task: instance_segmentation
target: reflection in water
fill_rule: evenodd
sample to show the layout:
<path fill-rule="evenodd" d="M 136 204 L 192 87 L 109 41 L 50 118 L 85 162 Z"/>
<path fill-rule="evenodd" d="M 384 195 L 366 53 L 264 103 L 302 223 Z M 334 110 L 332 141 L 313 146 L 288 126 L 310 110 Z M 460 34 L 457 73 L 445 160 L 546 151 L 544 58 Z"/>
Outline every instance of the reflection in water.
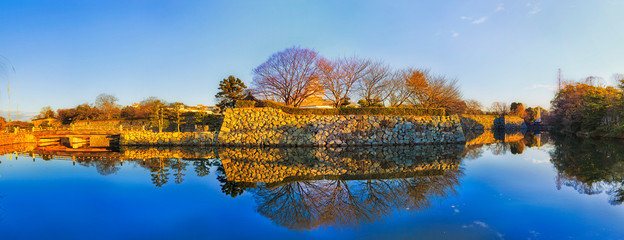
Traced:
<path fill-rule="evenodd" d="M 282 148 L 255 148 L 221 149 L 219 155 L 222 161 L 226 182 L 238 187 L 233 190 L 230 185 L 224 191 L 237 195 L 247 188 L 253 195 L 258 206 L 257 211 L 282 226 L 295 230 L 306 230 L 330 226 L 341 228 L 357 227 L 362 224 L 374 222 L 384 218 L 394 211 L 416 211 L 429 207 L 434 199 L 444 198 L 455 191 L 462 173 L 460 166 L 460 158 L 464 147 L 460 145 L 429 145 L 425 146 L 408 146 L 353 148 Z"/>
<path fill-rule="evenodd" d="M 309 230 L 321 227 L 331 226 L 341 228 L 357 227 L 362 224 L 374 222 L 381 220 L 395 211 L 408 211 L 412 212 L 424 209 L 430 206 L 433 200 L 443 198 L 455 193 L 455 188 L 459 183 L 462 172 L 457 169 L 445 171 L 444 175 L 421 176 L 410 178 L 384 179 L 350 180 L 327 180 L 313 181 L 309 180 L 290 182 L 274 187 L 263 186 L 251 190 L 258 205 L 257 211 L 282 226 L 295 230 Z"/>
<path fill-rule="evenodd" d="M 209 176 L 213 167 L 223 193 L 235 198 L 246 192 L 251 194 L 257 205 L 257 212 L 270 219 L 277 224 L 294 230 L 307 230 L 327 227 L 354 228 L 364 224 L 378 221 L 397 211 L 418 211 L 428 208 L 437 200 L 454 194 L 463 174 L 461 159 L 477 159 L 486 151 L 496 155 L 507 154 L 521 154 L 529 148 L 539 148 L 552 142 L 551 161 L 557 171 L 557 189 L 566 186 L 588 195 L 603 193 L 610 195 L 610 204 L 617 205 L 624 203 L 624 149 L 622 142 L 572 139 L 551 139 L 548 134 L 508 132 L 482 132 L 471 134 L 466 145 L 440 145 L 338 148 L 158 148 L 124 147 L 117 151 L 99 152 L 57 152 L 31 145 L 0 146 L 0 153 L 23 157 L 31 157 L 34 162 L 37 156 L 45 160 L 59 159 L 72 161 L 77 166 L 94 167 L 100 175 L 112 175 L 129 163 L 147 170 L 154 186 L 161 187 L 167 184 L 182 184 L 189 173 L 200 177 Z"/>
<path fill-rule="evenodd" d="M 467 137 L 466 147 L 464 151 L 463 157 L 467 159 L 478 159 L 486 150 L 491 152 L 494 155 L 503 155 L 507 153 L 516 154 L 522 154 L 525 148 L 540 147 L 550 142 L 549 133 L 522 132 L 518 131 L 472 131 L 466 133 Z"/>
<path fill-rule="evenodd" d="M 621 205 L 624 201 L 624 148 L 621 141 L 601 141 L 589 139 L 562 138 L 555 141 L 555 148 L 551 153 L 551 161 L 558 172 L 557 179 L 557 188 L 559 189 L 563 186 L 571 187 L 580 193 L 590 195 L 602 193 L 604 192 L 610 196 L 609 202 L 613 205 Z"/>

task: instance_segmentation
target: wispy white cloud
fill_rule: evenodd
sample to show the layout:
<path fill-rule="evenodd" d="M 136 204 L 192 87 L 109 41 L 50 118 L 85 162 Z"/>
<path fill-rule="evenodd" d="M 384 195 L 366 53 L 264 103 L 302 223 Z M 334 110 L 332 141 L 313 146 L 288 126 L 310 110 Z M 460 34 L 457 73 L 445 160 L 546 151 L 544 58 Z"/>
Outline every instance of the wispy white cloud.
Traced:
<path fill-rule="evenodd" d="M 527 7 L 531 8 L 530 9 L 528 13 L 528 14 L 533 15 L 537 14 L 542 11 L 540 4 L 536 3 L 527 3 Z"/>
<path fill-rule="evenodd" d="M 499 4 L 495 10 L 495 12 L 499 12 L 505 10 L 504 6 L 501 2 L 501 4 Z"/>
<path fill-rule="evenodd" d="M 499 239 L 504 239 L 504 235 L 502 233 L 498 232 L 491 228 L 490 227 L 489 225 L 484 222 L 480 221 L 473 221 L 473 223 L 468 225 L 463 225 L 460 227 L 465 228 L 469 228 L 480 227 L 494 232 Z"/>
<path fill-rule="evenodd" d="M 459 33 L 458 32 L 452 31 L 451 34 L 453 38 L 455 38 L 459 36 Z"/>
<path fill-rule="evenodd" d="M 471 20 L 474 18 L 470 17 L 462 16 L 459 18 L 462 20 Z"/>
<path fill-rule="evenodd" d="M 488 228 L 488 226 L 485 222 L 479 221 L 474 221 L 473 223 L 476 225 L 480 226 L 484 228 Z"/>
<path fill-rule="evenodd" d="M 486 16 L 482 17 L 471 22 L 474 24 L 480 24 L 486 21 L 487 19 L 487 17 Z"/>

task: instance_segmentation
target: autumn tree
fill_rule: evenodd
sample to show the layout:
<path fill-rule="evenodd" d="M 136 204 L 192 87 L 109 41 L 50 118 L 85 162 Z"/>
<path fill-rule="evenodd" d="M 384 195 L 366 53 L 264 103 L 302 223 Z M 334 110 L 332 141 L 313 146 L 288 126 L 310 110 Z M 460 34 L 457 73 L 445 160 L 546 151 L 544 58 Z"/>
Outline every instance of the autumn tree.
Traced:
<path fill-rule="evenodd" d="M 358 90 L 358 94 L 361 99 L 358 103 L 359 105 L 364 107 L 371 106 L 383 106 L 383 102 L 390 96 L 389 90 L 393 76 L 393 72 L 389 66 L 380 61 L 375 62 L 371 62 L 366 70 L 364 75 L 359 82 Z"/>
<path fill-rule="evenodd" d="M 236 100 L 241 100 L 246 97 L 245 91 L 247 87 L 239 78 L 235 78 L 235 77 L 231 75 L 227 78 L 222 80 L 219 85 L 219 92 L 215 96 L 218 102 L 217 106 L 222 109 L 227 108 L 234 108 Z"/>
<path fill-rule="evenodd" d="M 319 57 L 315 51 L 298 47 L 292 47 L 274 54 L 265 62 L 253 70 L 254 74 L 253 83 L 256 92 L 266 98 L 278 100 L 286 105 L 293 106 L 298 106 L 307 98 L 317 93 L 320 89 L 314 85 L 318 82 L 319 74 L 319 70 L 317 64 Z"/>
<path fill-rule="evenodd" d="M 320 59 L 318 62 L 318 66 L 320 70 L 320 83 L 323 87 L 325 96 L 329 101 L 331 101 L 334 107 L 338 107 L 342 106 L 344 102 L 350 95 L 354 88 L 355 84 L 359 82 L 366 73 L 367 69 L 371 62 L 367 60 L 362 60 L 355 57 L 341 58 L 331 61 L 324 59 Z"/>
<path fill-rule="evenodd" d="M 75 108 L 76 112 L 75 120 L 84 120 L 89 121 L 98 119 L 101 115 L 101 113 L 99 109 L 87 103 L 86 103 L 79 105 Z"/>
<path fill-rule="evenodd" d="M 118 117 L 120 113 L 120 108 L 118 104 L 117 105 L 118 98 L 112 95 L 103 93 L 96 97 L 95 106 L 101 111 L 107 121 Z"/>
<path fill-rule="evenodd" d="M 593 131 L 603 122 L 608 123 L 611 117 L 616 118 L 617 116 L 609 116 L 608 113 L 615 114 L 621 114 L 616 111 L 610 111 L 619 100 L 621 96 L 617 89 L 610 87 L 605 87 L 595 86 L 584 83 L 578 83 L 574 84 L 569 84 L 557 92 L 554 99 L 551 101 L 554 117 L 553 122 L 556 128 L 561 130 L 573 132 L 582 131 Z"/>
<path fill-rule="evenodd" d="M 539 106 L 534 108 L 532 107 L 530 107 L 525 110 L 525 114 L 524 118 L 525 122 L 530 123 L 532 123 L 536 121 L 539 117 L 540 116 L 543 109 Z"/>
<path fill-rule="evenodd" d="M 408 87 L 412 93 L 410 98 L 407 100 L 413 105 L 425 108 L 447 108 L 459 103 L 462 97 L 456 79 L 450 79 L 442 75 L 437 75 L 431 74 L 429 70 L 417 70 L 411 74 L 412 78 L 409 78 Z"/>
<path fill-rule="evenodd" d="M 523 103 L 517 102 L 512 102 L 510 106 L 510 114 L 518 116 L 522 118 L 524 118 L 526 114 L 525 109 Z"/>

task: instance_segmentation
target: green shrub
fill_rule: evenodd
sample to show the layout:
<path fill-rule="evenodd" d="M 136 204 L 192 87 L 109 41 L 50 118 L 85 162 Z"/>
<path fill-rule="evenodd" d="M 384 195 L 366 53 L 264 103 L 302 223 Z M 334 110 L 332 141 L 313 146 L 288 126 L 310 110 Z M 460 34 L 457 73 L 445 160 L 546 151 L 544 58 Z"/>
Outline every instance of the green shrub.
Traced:
<path fill-rule="evenodd" d="M 255 107 L 256 103 L 256 101 L 246 100 L 237 100 L 235 103 L 235 108 L 251 108 Z"/>
<path fill-rule="evenodd" d="M 435 108 L 427 109 L 411 107 L 394 107 L 390 108 L 382 107 L 373 107 L 351 108 L 333 108 L 329 109 L 309 108 L 296 108 L 282 105 L 272 101 L 262 101 L 261 106 L 279 109 L 286 113 L 296 115 L 374 115 L 397 116 L 441 116 L 445 115 L 445 109 L 441 108 Z"/>

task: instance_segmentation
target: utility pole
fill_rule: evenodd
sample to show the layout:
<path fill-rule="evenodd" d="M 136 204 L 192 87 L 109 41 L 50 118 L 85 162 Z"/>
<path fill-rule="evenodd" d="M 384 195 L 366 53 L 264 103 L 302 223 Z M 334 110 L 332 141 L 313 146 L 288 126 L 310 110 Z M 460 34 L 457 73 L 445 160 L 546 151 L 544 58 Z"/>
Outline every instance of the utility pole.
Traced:
<path fill-rule="evenodd" d="M 560 92 L 562 85 L 561 87 L 562 73 L 561 68 L 559 68 L 558 71 L 558 89 Z"/>

